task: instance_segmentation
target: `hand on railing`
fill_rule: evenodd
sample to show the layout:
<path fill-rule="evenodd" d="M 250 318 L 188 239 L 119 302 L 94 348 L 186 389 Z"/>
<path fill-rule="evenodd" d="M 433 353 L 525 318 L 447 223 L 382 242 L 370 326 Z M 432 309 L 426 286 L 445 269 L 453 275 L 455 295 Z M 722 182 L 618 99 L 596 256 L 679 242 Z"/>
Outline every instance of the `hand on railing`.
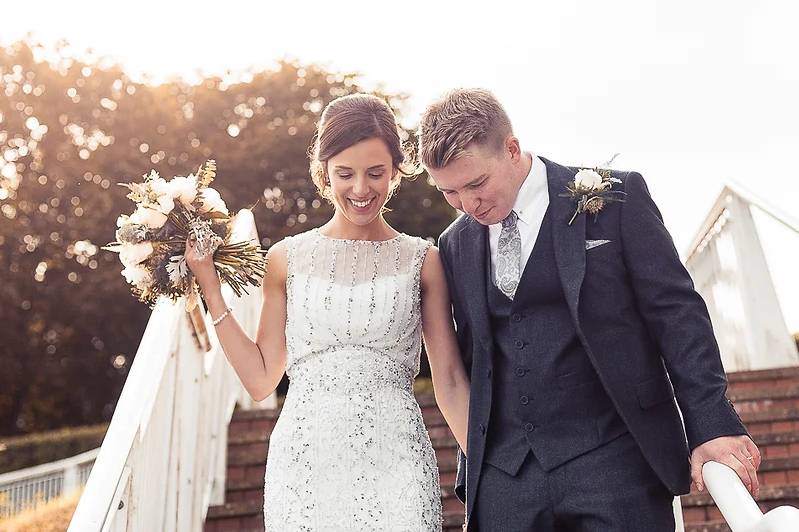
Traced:
<path fill-rule="evenodd" d="M 751 438 L 747 435 L 737 435 L 735 436 L 723 436 L 712 439 L 701 444 L 692 451 L 690 459 L 692 480 L 699 492 L 703 491 L 702 465 L 710 460 L 726 465 L 735 471 L 753 497 L 758 497 L 759 485 L 757 474 L 761 460 L 761 453 Z"/>
<path fill-rule="evenodd" d="M 735 471 L 728 466 L 710 460 L 703 465 L 702 472 L 704 483 L 723 516 L 733 532 L 785 532 L 799 530 L 799 509 L 789 506 L 782 506 L 772 510 L 764 515 Z"/>

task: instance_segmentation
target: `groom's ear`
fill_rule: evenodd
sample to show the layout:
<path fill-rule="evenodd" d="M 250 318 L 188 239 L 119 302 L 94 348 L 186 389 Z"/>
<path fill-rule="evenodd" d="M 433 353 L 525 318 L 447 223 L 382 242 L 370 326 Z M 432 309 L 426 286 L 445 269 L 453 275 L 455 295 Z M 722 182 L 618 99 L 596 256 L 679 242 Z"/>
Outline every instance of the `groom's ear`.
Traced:
<path fill-rule="evenodd" d="M 508 154 L 513 161 L 515 162 L 521 159 L 522 153 L 519 140 L 511 133 L 505 140 L 503 148 L 504 153 Z"/>

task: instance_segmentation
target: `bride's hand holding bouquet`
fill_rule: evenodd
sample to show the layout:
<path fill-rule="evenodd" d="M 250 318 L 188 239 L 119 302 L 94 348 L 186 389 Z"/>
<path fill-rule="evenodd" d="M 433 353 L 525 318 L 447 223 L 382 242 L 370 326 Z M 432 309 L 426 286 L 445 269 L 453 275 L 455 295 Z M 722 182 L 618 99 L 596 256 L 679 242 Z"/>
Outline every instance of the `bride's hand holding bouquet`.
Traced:
<path fill-rule="evenodd" d="M 166 180 L 153 171 L 140 183 L 120 183 L 131 191 L 127 196 L 136 204 L 136 210 L 130 215 L 121 215 L 117 221 L 116 241 L 102 248 L 118 253 L 125 268 L 122 272 L 138 299 L 152 307 L 162 295 L 174 300 L 185 296 L 187 311 L 193 311 L 199 300 L 198 286 L 207 290 L 218 289 L 224 281 L 239 295 L 247 292 L 246 286 L 260 286 L 265 270 L 265 253 L 255 241 L 231 242 L 233 219 L 218 192 L 209 186 L 217 174 L 215 161 L 207 161 L 196 175 L 179 176 Z"/>

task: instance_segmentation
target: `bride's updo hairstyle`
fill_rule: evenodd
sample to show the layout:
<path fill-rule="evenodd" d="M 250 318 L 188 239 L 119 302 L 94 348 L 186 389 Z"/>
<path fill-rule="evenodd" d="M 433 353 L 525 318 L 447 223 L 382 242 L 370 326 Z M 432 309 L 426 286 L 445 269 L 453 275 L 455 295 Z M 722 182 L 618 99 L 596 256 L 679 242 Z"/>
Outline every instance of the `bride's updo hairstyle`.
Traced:
<path fill-rule="evenodd" d="M 346 149 L 362 141 L 378 137 L 384 141 L 392 157 L 393 169 L 389 191 L 389 199 L 398 186 L 403 176 L 411 176 L 418 173 L 418 166 L 413 162 L 412 145 L 402 140 L 395 116 L 385 101 L 373 95 L 359 93 L 340 97 L 330 102 L 323 111 L 314 141 L 309 150 L 310 168 L 311 177 L 320 195 L 332 203 L 330 184 L 327 169 L 329 159 Z"/>

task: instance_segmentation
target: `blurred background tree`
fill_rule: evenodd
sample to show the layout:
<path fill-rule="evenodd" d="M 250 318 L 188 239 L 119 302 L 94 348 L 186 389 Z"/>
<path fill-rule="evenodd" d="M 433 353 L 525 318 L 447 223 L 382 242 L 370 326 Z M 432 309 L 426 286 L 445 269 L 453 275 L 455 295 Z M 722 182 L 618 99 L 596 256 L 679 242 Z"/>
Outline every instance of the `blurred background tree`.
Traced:
<path fill-rule="evenodd" d="M 0 49 L 0 270 L 0 436 L 109 420 L 151 311 L 129 295 L 117 256 L 99 249 L 114 238 L 116 216 L 133 210 L 118 182 L 135 181 L 152 168 L 166 177 L 191 173 L 208 158 L 216 158 L 219 172 L 215 185 L 232 211 L 252 205 L 264 248 L 285 237 L 323 224 L 333 211 L 316 193 L 308 174 L 307 151 L 322 109 L 333 98 L 360 90 L 358 74 L 329 72 L 319 66 L 280 62 L 274 70 L 239 74 L 236 82 L 211 77 L 194 86 L 180 81 L 154 86 L 132 81 L 119 66 L 102 59 L 80 60 L 25 41 Z M 456 215 L 423 175 L 404 183 L 390 205 L 389 221 L 397 230 L 435 239 Z M 401 117 L 404 96 L 382 94 Z"/>

